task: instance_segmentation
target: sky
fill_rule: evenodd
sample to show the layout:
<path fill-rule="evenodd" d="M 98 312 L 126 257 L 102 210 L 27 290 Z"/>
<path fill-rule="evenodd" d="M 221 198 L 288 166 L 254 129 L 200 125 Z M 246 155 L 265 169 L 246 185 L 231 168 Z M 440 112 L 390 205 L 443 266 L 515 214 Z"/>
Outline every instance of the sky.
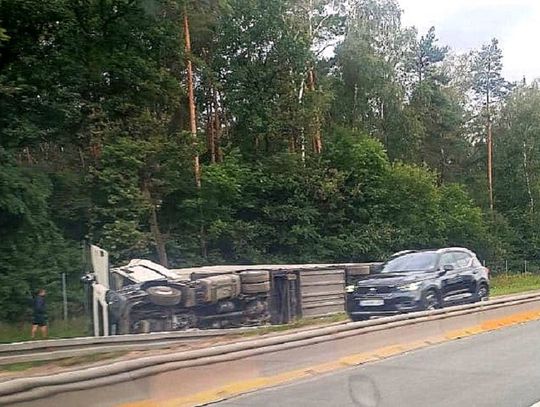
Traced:
<path fill-rule="evenodd" d="M 425 34 L 431 26 L 435 26 L 437 35 L 440 40 L 441 45 L 447 45 L 459 52 L 477 49 L 494 37 L 499 40 L 499 45 L 503 51 L 503 73 L 507 80 L 521 80 L 524 76 L 528 81 L 540 77 L 540 50 L 536 42 L 540 40 L 540 0 L 402 0 L 398 0 L 403 10 L 402 23 L 407 26 L 417 26 L 420 35 Z"/>

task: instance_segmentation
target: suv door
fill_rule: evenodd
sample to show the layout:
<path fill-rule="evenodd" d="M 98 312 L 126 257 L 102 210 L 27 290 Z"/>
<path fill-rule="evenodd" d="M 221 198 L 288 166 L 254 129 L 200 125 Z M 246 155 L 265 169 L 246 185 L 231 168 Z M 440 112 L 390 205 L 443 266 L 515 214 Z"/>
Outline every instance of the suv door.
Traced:
<path fill-rule="evenodd" d="M 444 302 L 451 296 L 463 292 L 464 284 L 463 280 L 457 267 L 457 260 L 455 252 L 446 252 L 441 255 L 439 262 L 439 272 L 442 273 L 441 278 L 441 289 L 443 300 Z M 444 272 L 444 266 L 452 266 L 454 269 Z"/>
<path fill-rule="evenodd" d="M 472 296 L 476 290 L 476 281 L 478 277 L 478 268 L 474 261 L 474 257 L 470 254 L 466 252 L 457 252 L 455 257 L 459 272 L 463 281 L 463 291 L 471 294 Z"/>

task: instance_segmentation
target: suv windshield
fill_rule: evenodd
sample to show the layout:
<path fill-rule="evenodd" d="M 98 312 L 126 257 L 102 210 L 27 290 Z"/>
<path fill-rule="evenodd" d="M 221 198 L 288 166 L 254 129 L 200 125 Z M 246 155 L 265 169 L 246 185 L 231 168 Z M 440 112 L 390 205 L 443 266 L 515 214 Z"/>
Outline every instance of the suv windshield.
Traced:
<path fill-rule="evenodd" d="M 425 270 L 429 270 L 435 268 L 438 256 L 437 253 L 431 252 L 422 252 L 420 253 L 413 253 L 400 256 L 387 262 L 382 268 L 381 273 L 404 272 Z"/>

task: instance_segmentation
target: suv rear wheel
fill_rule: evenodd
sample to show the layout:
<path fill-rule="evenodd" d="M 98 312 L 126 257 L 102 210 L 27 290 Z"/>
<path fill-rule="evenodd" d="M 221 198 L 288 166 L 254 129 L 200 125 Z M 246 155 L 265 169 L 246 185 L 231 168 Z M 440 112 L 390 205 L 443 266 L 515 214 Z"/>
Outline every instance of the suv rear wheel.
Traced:
<path fill-rule="evenodd" d="M 489 299 L 489 288 L 486 283 L 481 283 L 478 287 L 476 293 L 476 300 L 479 301 L 484 301 Z"/>

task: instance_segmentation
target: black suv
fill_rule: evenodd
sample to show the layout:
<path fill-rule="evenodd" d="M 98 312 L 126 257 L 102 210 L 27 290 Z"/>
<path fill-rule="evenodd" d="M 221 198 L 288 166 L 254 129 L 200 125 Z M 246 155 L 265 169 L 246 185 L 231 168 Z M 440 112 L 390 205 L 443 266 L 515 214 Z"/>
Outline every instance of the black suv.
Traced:
<path fill-rule="evenodd" d="M 463 248 L 445 248 L 437 250 L 406 251 L 395 254 L 375 273 L 369 275 L 358 281 L 352 286 L 347 286 L 347 311 L 352 320 L 356 321 L 366 319 L 371 316 L 390 315 L 407 312 L 439 308 L 444 306 L 487 299 L 489 295 L 489 270 L 482 265 L 473 252 Z"/>

